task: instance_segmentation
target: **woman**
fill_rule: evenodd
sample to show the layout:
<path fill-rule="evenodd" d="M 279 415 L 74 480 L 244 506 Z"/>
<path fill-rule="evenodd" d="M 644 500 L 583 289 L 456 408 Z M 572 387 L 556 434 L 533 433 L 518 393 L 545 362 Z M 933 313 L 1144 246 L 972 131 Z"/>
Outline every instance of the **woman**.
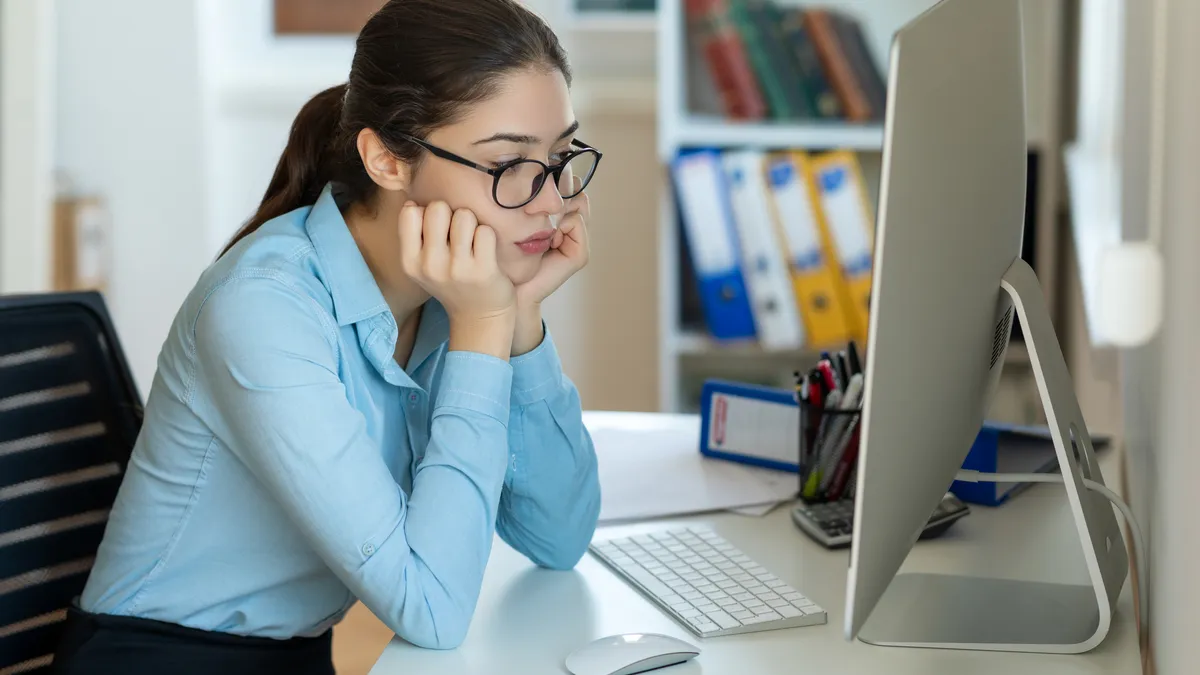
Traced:
<path fill-rule="evenodd" d="M 571 569 L 586 551 L 600 511 L 596 461 L 576 390 L 564 373 L 540 312 L 541 303 L 588 261 L 586 187 L 600 155 L 576 139 L 565 54 L 548 26 L 513 0 L 391 0 L 362 29 L 347 84 L 321 92 L 301 110 L 260 208 L 187 297 L 164 346 L 147 406 L 145 422 L 87 586 L 72 613 L 56 662 L 60 673 L 331 673 L 330 629 L 358 599 L 403 639 L 428 648 L 454 648 L 467 633 L 495 533 L 541 567 Z"/>

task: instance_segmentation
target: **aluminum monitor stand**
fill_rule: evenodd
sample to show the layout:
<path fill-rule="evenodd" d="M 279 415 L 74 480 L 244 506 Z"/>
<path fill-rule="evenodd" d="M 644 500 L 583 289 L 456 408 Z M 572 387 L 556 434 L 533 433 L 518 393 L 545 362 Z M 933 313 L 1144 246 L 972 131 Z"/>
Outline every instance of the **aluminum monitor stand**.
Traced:
<path fill-rule="evenodd" d="M 1108 634 L 1115 606 L 1128 572 L 1127 553 L 1110 503 L 1102 496 L 1084 488 L 1083 478 L 1104 484 L 1089 435 L 1036 275 L 1026 262 L 1018 258 L 1003 277 L 1002 287 L 1012 299 L 1024 330 L 1031 363 L 1060 466 L 1066 469 L 1064 484 L 1091 585 L 1080 585 L 919 573 L 897 574 L 860 632 L 859 640 L 876 645 L 978 650 L 1056 653 L 1083 653 L 1099 645 Z"/>

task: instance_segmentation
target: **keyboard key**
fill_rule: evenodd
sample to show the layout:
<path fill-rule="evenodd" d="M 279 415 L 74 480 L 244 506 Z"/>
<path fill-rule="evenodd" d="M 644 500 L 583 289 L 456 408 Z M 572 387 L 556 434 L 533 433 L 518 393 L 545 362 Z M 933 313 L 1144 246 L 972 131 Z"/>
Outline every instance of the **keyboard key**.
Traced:
<path fill-rule="evenodd" d="M 684 600 L 681 596 L 673 593 L 668 593 L 660 596 L 660 598 L 662 601 L 669 605 L 673 605 L 680 602 Z"/>
<path fill-rule="evenodd" d="M 706 617 L 702 616 L 688 619 L 689 623 L 696 627 L 700 632 L 710 632 L 719 630 L 719 626 Z"/>
<path fill-rule="evenodd" d="M 753 612 L 758 615 L 767 615 L 776 614 L 773 608 L 764 606 L 765 607 L 759 607 L 751 608 Z"/>
<path fill-rule="evenodd" d="M 690 591 L 682 593 L 682 597 L 690 601 L 695 601 L 700 599 L 704 597 L 702 594 L 694 590 L 690 590 Z"/>
<path fill-rule="evenodd" d="M 700 581 L 705 578 L 701 574 L 693 572 L 689 572 L 681 575 L 684 580 L 694 583 Z"/>
<path fill-rule="evenodd" d="M 785 618 L 793 618 L 805 615 L 802 611 L 794 607 L 785 605 L 781 607 L 776 608 L 776 611 Z"/>
<path fill-rule="evenodd" d="M 731 612 L 731 616 L 735 618 L 744 623 L 748 619 L 752 619 L 757 616 L 749 611 L 743 610 Z"/>
<path fill-rule="evenodd" d="M 765 601 L 767 605 L 773 608 L 790 607 L 789 603 L 781 598 L 778 599 L 768 600 Z"/>
<path fill-rule="evenodd" d="M 820 614 L 823 610 L 816 606 L 801 608 L 805 615 L 809 615 Z"/>
<path fill-rule="evenodd" d="M 753 608 L 760 607 L 766 605 L 761 600 L 755 599 L 750 599 L 752 600 L 742 601 L 742 604 L 748 608 Z"/>
<path fill-rule="evenodd" d="M 664 584 L 648 572 L 643 569 L 637 568 L 626 568 L 624 572 L 640 584 L 650 593 L 655 596 L 660 597 L 665 595 L 672 594 L 670 588 Z"/>
<path fill-rule="evenodd" d="M 773 611 L 769 613 L 756 615 L 753 619 L 749 619 L 744 622 L 745 624 L 750 625 L 772 621 L 779 620 L 783 617 Z"/>
<path fill-rule="evenodd" d="M 731 580 L 727 580 L 723 581 L 719 581 L 716 585 L 721 589 L 726 590 L 732 588 L 740 588 L 740 585 L 738 583 Z"/>
<path fill-rule="evenodd" d="M 775 575 L 768 573 L 761 574 L 755 575 L 755 578 L 761 582 L 769 585 L 768 582 L 778 579 Z"/>
<path fill-rule="evenodd" d="M 742 573 L 732 575 L 732 579 L 741 583 L 752 582 L 753 578 L 751 575 Z"/>
<path fill-rule="evenodd" d="M 743 624 L 724 611 L 718 610 L 718 611 L 706 613 L 707 617 L 722 628 L 727 629 L 738 627 Z"/>
<path fill-rule="evenodd" d="M 686 619 L 702 616 L 702 612 L 694 607 L 689 607 L 678 611 L 680 615 Z M 793 608 L 786 608 L 797 613 L 791 616 L 799 616 L 803 614 Z"/>
<path fill-rule="evenodd" d="M 724 571 L 727 571 L 733 569 L 738 569 L 737 564 L 729 560 L 725 560 L 721 562 L 716 564 L 717 569 Z"/>
<path fill-rule="evenodd" d="M 728 598 L 719 599 L 715 601 L 718 606 L 723 607 L 727 607 L 738 604 L 737 601 L 731 598 L 727 597 Z"/>
<path fill-rule="evenodd" d="M 696 587 L 698 591 L 702 593 L 709 594 L 718 591 L 718 587 L 710 583 L 706 583 L 708 584 L 703 584 Z"/>
<path fill-rule="evenodd" d="M 719 609 L 719 608 L 715 603 L 708 601 L 696 603 L 695 607 L 703 612 L 715 611 Z"/>
<path fill-rule="evenodd" d="M 741 593 L 737 593 L 732 596 L 736 601 L 743 602 L 748 601 L 754 599 L 754 595 L 747 593 L 743 592 Z"/>
<path fill-rule="evenodd" d="M 769 603 L 774 600 L 782 600 L 782 598 L 776 594 L 772 592 L 767 592 L 756 596 L 761 600 L 765 602 Z"/>
<path fill-rule="evenodd" d="M 708 594 L 707 597 L 714 602 L 721 599 L 729 598 L 730 596 L 723 591 L 719 590 Z"/>
<path fill-rule="evenodd" d="M 781 595 L 785 600 L 792 601 L 802 601 L 806 599 L 803 595 L 797 592 L 789 592 Z"/>
<path fill-rule="evenodd" d="M 786 586 L 785 582 L 780 580 L 776 579 L 775 580 L 763 582 L 770 588 L 778 588 Z"/>

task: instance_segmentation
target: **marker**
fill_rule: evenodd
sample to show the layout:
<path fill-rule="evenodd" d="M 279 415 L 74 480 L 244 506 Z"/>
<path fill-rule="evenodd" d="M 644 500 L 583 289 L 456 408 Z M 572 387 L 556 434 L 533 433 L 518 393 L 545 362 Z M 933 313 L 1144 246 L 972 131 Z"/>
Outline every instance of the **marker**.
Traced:
<path fill-rule="evenodd" d="M 841 351 L 836 356 L 835 366 L 838 377 L 843 389 L 848 388 L 852 374 L 848 370 L 846 351 Z"/>
<path fill-rule="evenodd" d="M 829 391 L 835 391 L 840 389 L 831 361 L 827 360 L 822 360 L 817 367 L 823 380 Z"/>
<path fill-rule="evenodd" d="M 855 374 L 862 373 L 863 371 L 856 344 L 854 341 L 850 341 L 847 347 L 848 365 L 852 375 Z"/>

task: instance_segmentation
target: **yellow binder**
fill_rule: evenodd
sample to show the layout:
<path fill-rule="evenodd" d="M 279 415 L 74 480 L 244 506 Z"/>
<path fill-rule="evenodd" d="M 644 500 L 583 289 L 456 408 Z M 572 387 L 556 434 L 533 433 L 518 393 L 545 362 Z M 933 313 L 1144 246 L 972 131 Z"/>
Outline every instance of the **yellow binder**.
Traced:
<path fill-rule="evenodd" d="M 769 202 L 775 226 L 787 255 L 792 283 L 807 339 L 807 346 L 813 348 L 841 348 L 850 337 L 845 316 L 846 292 L 829 252 L 821 223 L 821 212 L 811 188 L 807 154 L 797 153 L 773 153 L 768 156 L 765 169 L 770 196 Z"/>
<path fill-rule="evenodd" d="M 857 157 L 850 151 L 835 151 L 816 157 L 812 161 L 812 182 L 817 193 L 832 246 L 832 258 L 838 262 L 848 295 L 846 307 L 850 333 L 860 344 L 866 344 L 869 321 L 869 313 L 873 263 L 874 217 Z"/>

